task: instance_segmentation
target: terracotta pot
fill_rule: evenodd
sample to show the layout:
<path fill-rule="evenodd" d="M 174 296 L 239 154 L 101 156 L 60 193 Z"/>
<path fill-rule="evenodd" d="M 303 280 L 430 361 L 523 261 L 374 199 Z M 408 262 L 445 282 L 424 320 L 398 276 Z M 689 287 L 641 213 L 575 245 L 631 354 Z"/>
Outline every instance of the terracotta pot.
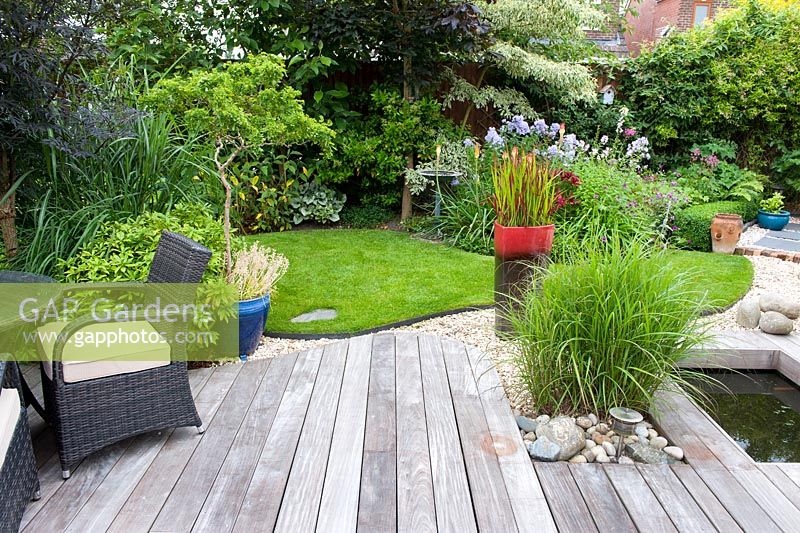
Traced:
<path fill-rule="evenodd" d="M 506 260 L 517 259 L 528 259 L 543 254 L 551 254 L 554 233 L 554 225 L 522 227 L 508 227 L 494 222 L 494 239 L 495 255 Z"/>
<path fill-rule="evenodd" d="M 713 220 L 711 226 L 712 249 L 714 253 L 734 254 L 733 253 L 743 230 L 743 222 L 740 215 L 730 214 L 717 214 Z"/>
<path fill-rule="evenodd" d="M 516 302 L 530 284 L 534 268 L 547 265 L 552 247 L 554 232 L 554 225 L 527 227 L 508 227 L 495 223 L 494 229 L 495 257 L 495 288 L 496 330 L 501 331 L 510 331 L 510 326 L 506 315 L 516 307 Z"/>

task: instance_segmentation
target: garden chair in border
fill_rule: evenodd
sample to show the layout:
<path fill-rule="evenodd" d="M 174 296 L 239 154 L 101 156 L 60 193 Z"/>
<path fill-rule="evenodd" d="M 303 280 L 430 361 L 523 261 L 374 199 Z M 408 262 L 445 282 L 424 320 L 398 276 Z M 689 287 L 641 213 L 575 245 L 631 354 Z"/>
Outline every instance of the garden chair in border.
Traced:
<path fill-rule="evenodd" d="M 0 437 L 0 441 L 9 439 L 6 431 L 11 430 L 11 423 L 15 414 L 14 410 L 18 408 L 18 415 L 4 456 L 0 460 L 2 464 L 0 471 L 0 531 L 17 531 L 29 500 L 40 498 L 39 485 L 26 408 L 23 402 L 17 363 L 0 361 L 0 379 L 3 389 L 0 393 L 0 427 Z"/>
<path fill-rule="evenodd" d="M 185 348 L 178 344 L 172 344 L 170 356 L 161 366 L 71 382 L 64 379 L 64 363 L 60 360 L 69 337 L 88 325 L 86 321 L 77 320 L 66 325 L 53 346 L 52 362 L 44 360 L 42 368 L 42 383 L 48 420 L 55 432 L 63 479 L 70 477 L 71 468 L 87 456 L 109 445 L 135 435 L 156 430 L 186 426 L 196 426 L 201 434 L 203 427 L 195 406 L 189 384 Z M 211 257 L 211 251 L 187 237 L 167 231 L 163 231 L 149 271 L 147 283 L 199 283 Z"/>

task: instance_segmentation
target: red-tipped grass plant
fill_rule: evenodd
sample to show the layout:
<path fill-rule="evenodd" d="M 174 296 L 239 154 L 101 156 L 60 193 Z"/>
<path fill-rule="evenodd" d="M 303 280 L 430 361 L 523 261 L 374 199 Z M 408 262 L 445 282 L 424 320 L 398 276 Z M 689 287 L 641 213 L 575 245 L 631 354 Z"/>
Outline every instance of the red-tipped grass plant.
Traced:
<path fill-rule="evenodd" d="M 551 224 L 555 212 L 562 206 L 574 202 L 571 195 L 560 190 L 561 182 L 568 182 L 577 187 L 579 180 L 572 174 L 553 170 L 547 162 L 541 160 L 533 153 L 527 153 L 515 146 L 508 152 L 504 152 L 499 160 L 495 160 L 492 166 L 493 195 L 490 199 L 496 213 L 498 224 L 509 227 L 543 226 Z"/>

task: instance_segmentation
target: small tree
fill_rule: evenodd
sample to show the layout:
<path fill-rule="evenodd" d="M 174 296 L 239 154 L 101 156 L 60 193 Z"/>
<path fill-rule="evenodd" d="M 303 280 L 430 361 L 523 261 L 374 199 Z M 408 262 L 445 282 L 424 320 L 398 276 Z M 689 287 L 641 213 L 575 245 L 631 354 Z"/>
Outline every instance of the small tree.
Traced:
<path fill-rule="evenodd" d="M 206 133 L 215 143 L 214 160 L 220 181 L 225 189 L 224 224 L 226 246 L 225 259 L 225 271 L 229 282 L 231 274 L 231 232 L 230 227 L 231 185 L 227 178 L 227 171 L 232 162 L 243 152 L 269 145 L 291 145 L 311 142 L 326 146 L 334 134 L 326 124 L 305 114 L 299 92 L 289 87 L 280 86 L 286 71 L 283 60 L 275 55 L 259 54 L 240 62 L 227 63 L 211 71 L 196 71 L 188 75 L 162 79 L 143 99 L 143 103 L 155 108 L 169 111 L 182 118 L 188 128 L 196 132 Z"/>

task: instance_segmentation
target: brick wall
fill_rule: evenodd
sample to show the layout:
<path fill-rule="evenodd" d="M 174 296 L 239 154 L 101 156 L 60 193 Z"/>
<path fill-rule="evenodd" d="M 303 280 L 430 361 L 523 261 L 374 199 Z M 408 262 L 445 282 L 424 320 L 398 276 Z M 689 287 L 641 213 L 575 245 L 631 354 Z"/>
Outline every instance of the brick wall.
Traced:
<path fill-rule="evenodd" d="M 665 27 L 670 26 L 677 30 L 682 31 L 692 27 L 695 0 L 641 0 L 637 3 L 633 0 L 634 6 L 638 12 L 638 16 L 627 15 L 627 21 L 630 29 L 627 34 L 627 43 L 632 55 L 638 55 L 643 45 L 657 41 Z M 731 6 L 731 0 L 707 0 L 711 7 L 710 17 L 713 18 L 720 10 Z"/>

